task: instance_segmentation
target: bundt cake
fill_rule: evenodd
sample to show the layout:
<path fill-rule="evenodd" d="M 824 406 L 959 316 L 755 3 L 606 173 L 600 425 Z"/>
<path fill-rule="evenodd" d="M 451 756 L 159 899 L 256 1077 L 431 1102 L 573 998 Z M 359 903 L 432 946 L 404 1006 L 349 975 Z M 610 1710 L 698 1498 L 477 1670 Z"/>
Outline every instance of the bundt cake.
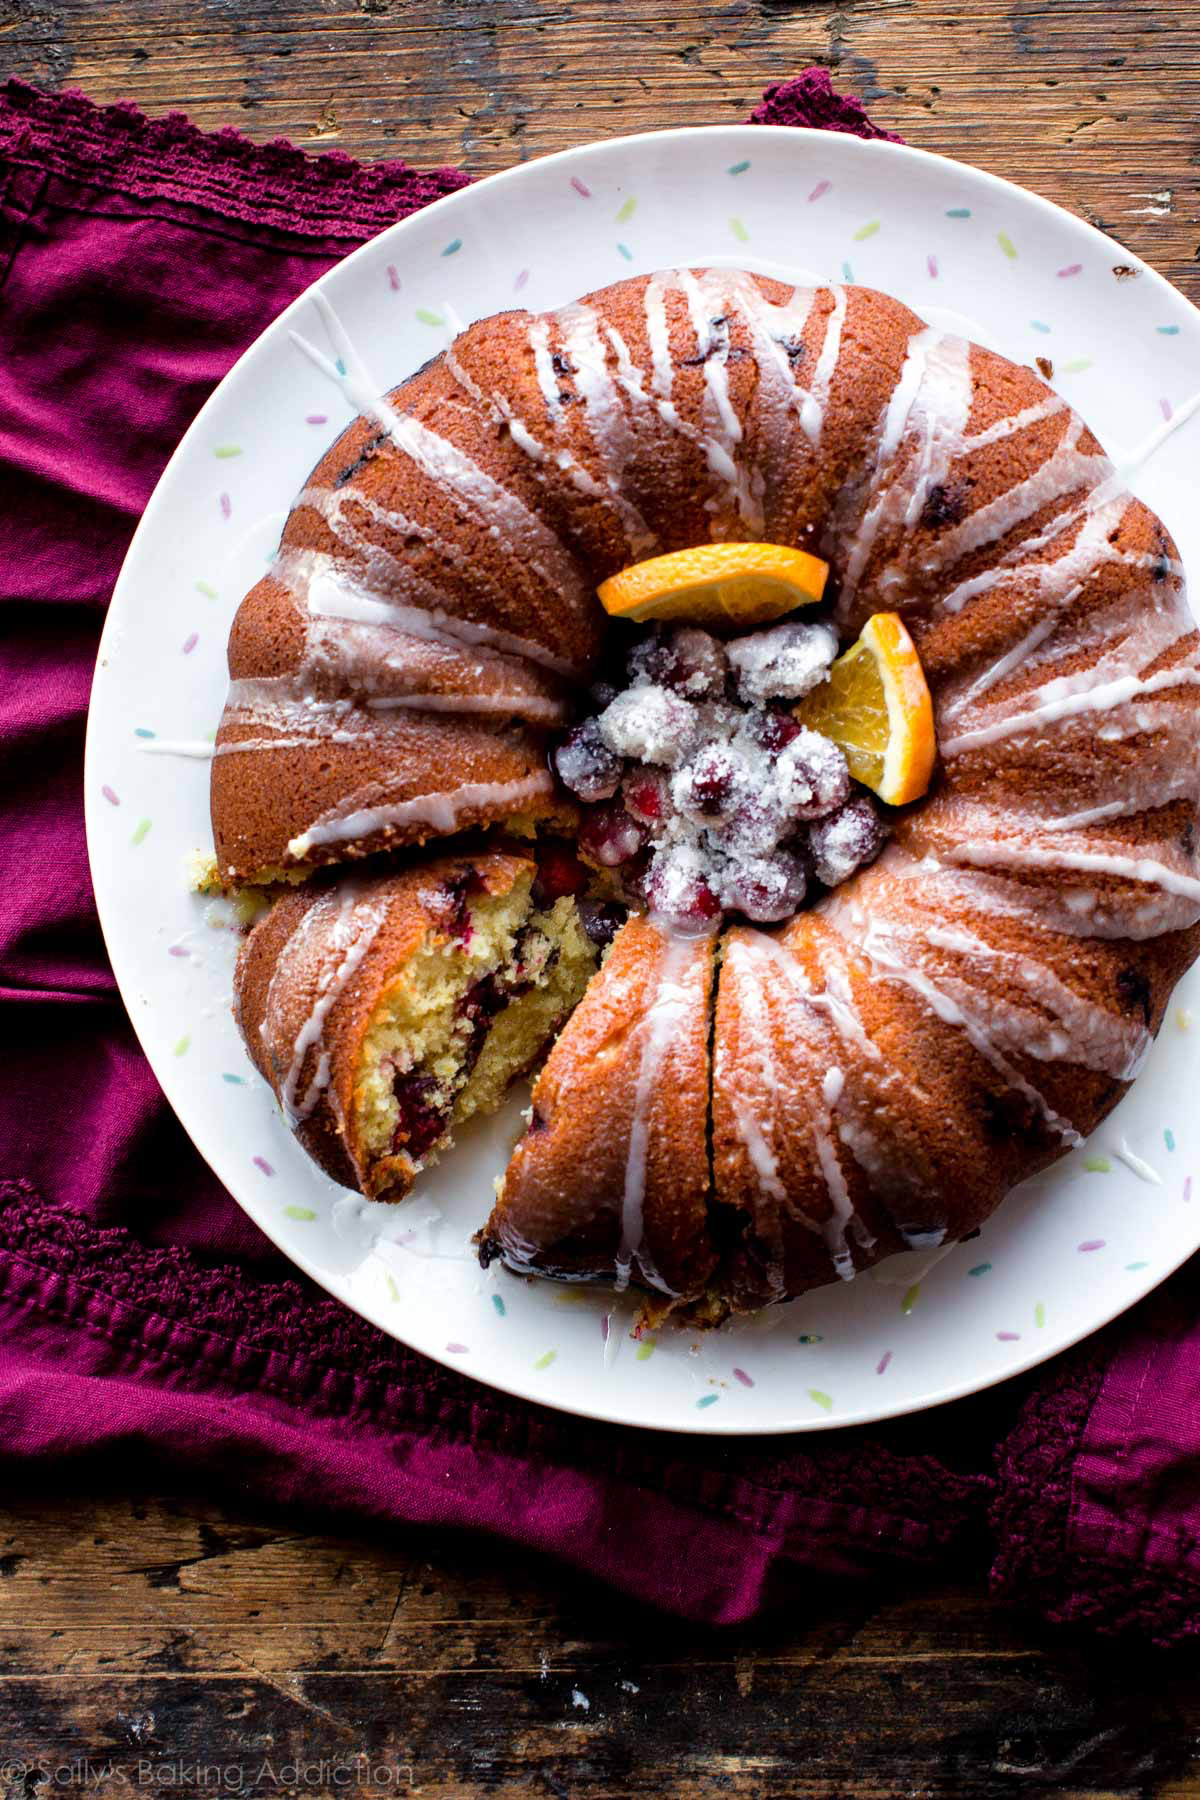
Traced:
<path fill-rule="evenodd" d="M 620 282 L 549 315 L 512 312 L 480 321 L 383 401 L 352 384 L 362 414 L 321 461 L 288 518 L 276 564 L 241 605 L 230 641 L 231 689 L 213 760 L 212 813 L 219 868 L 227 883 L 281 880 L 476 827 L 571 835 L 630 915 L 552 1049 L 480 1247 L 518 1271 L 636 1284 L 693 1318 L 753 1309 L 862 1268 L 891 1251 L 961 1238 L 1018 1182 L 1091 1132 L 1132 1080 L 1177 979 L 1199 950 L 1197 641 L 1175 548 L 1160 521 L 1130 494 L 1082 420 L 1032 370 L 927 326 L 898 300 L 858 287 L 793 288 L 741 270 L 678 270 Z M 370 1037 L 397 944 L 455 944 L 419 863 L 402 873 L 295 890 L 252 933 L 238 973 L 240 1013 L 254 1060 L 301 1121 L 305 1142 L 335 1175 L 372 1193 L 403 1192 L 415 1168 L 384 1088 L 428 1068 L 440 1085 L 438 1126 L 473 1090 L 462 1002 L 475 978 L 513 963 L 511 922 L 437 963 L 448 997 L 418 1058 L 395 1060 L 413 1018 Z M 793 704 L 877 613 L 904 619 L 933 697 L 939 762 L 925 798 L 885 814 L 813 745 L 796 749 Z M 715 540 L 803 547 L 831 565 L 825 603 L 769 646 L 610 624 L 594 590 L 637 560 Z M 531 906 L 515 862 L 477 851 L 475 912 Z M 577 944 L 530 1034 L 542 1047 L 587 958 Z M 722 795 L 739 781 L 761 784 L 769 819 L 736 825 Z M 355 959 L 378 893 L 387 891 L 406 922 Z"/>
<path fill-rule="evenodd" d="M 286 891 L 252 929 L 242 947 L 235 977 L 236 1017 L 251 1059 L 273 1088 L 287 1119 L 310 1154 L 333 1178 L 374 1198 L 399 1199 L 408 1191 L 416 1174 L 446 1143 L 451 1126 L 499 1104 L 513 1079 L 530 1067 L 579 999 L 596 965 L 596 954 L 570 896 L 539 905 L 532 860 L 483 850 L 471 858 L 443 858 L 392 874 L 357 875 Z"/>

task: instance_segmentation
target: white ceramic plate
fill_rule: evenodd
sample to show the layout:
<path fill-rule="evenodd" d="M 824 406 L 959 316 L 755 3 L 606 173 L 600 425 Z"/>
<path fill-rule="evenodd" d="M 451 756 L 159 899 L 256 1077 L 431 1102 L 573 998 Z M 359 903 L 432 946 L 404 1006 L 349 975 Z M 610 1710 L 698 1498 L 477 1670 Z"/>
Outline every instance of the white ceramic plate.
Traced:
<path fill-rule="evenodd" d="M 100 915 L 122 994 L 160 1083 L 201 1153 L 263 1231 L 317 1281 L 388 1333 L 483 1382 L 577 1413 L 644 1426 L 733 1434 L 824 1428 L 899 1414 L 972 1392 L 1037 1363 L 1124 1310 L 1200 1245 L 1200 1201 L 1191 1205 L 1191 1172 L 1200 1157 L 1200 980 L 1185 980 L 1139 1083 L 1087 1146 L 1009 1198 L 977 1240 L 955 1248 L 928 1273 L 909 1265 L 836 1286 L 707 1335 L 668 1331 L 638 1345 L 629 1336 L 633 1302 L 479 1270 L 469 1246 L 517 1128 L 522 1094 L 502 1117 L 468 1133 L 403 1208 L 375 1207 L 336 1188 L 300 1151 L 246 1057 L 229 1015 L 230 978 L 237 942 L 224 906 L 188 893 L 187 856 L 209 842 L 207 761 L 160 751 L 165 742 L 211 738 L 224 700 L 226 634 L 239 599 L 265 567 L 291 499 L 353 409 L 288 338 L 291 328 L 330 350 L 318 309 L 306 294 L 268 328 L 215 392 L 178 448 L 136 533 L 109 611 L 92 698 L 86 769 L 88 839 Z M 382 388 L 397 382 L 445 344 L 453 324 L 516 305 L 544 309 L 622 276 L 676 263 L 731 262 L 787 277 L 853 280 L 892 292 L 926 316 L 1022 360 L 1051 359 L 1055 382 L 1119 459 L 1200 388 L 1200 315 L 1176 290 L 1106 237 L 1036 196 L 948 159 L 835 134 L 734 126 L 618 139 L 528 164 L 452 196 L 378 236 L 319 282 Z M 1200 421 L 1170 436 L 1135 479 L 1140 492 L 1164 517 L 1191 568 L 1200 564 L 1200 513 L 1193 496 Z"/>

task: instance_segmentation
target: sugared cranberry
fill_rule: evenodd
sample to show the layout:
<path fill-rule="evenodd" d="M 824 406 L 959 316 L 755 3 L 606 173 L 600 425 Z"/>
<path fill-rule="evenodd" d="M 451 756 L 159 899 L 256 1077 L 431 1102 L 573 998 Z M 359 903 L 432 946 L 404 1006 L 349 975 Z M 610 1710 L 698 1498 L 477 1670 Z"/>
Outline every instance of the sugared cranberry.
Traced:
<path fill-rule="evenodd" d="M 887 830 L 873 803 L 863 794 L 809 827 L 808 846 L 817 878 L 828 887 L 837 886 L 858 869 L 873 860 L 883 848 L 887 835 Z"/>
<path fill-rule="evenodd" d="M 797 855 L 780 850 L 767 857 L 753 857 L 728 864 L 724 872 L 720 892 L 725 908 L 739 912 L 754 923 L 774 923 L 790 917 L 799 907 L 804 898 L 807 884 L 804 864 Z"/>
<path fill-rule="evenodd" d="M 578 843 L 582 854 L 607 867 L 616 867 L 629 861 L 643 847 L 648 837 L 647 829 L 618 802 L 612 801 L 595 806 L 586 813 L 580 828 Z"/>
<path fill-rule="evenodd" d="M 728 663 L 723 646 L 715 637 L 697 627 L 681 624 L 636 645 L 630 656 L 630 669 L 634 677 L 669 688 L 694 701 L 718 698 L 724 695 L 728 673 Z"/>
<path fill-rule="evenodd" d="M 721 905 L 708 880 L 702 862 L 695 852 L 685 847 L 670 847 L 653 855 L 645 880 L 645 899 L 651 911 L 677 932 L 688 934 L 702 934 L 713 928 L 721 916 Z"/>
<path fill-rule="evenodd" d="M 833 811 L 846 801 L 850 790 L 849 768 L 842 750 L 829 739 L 802 727 L 779 754 L 773 769 L 774 783 L 784 810 L 792 817 L 799 820 L 819 818 Z"/>
<path fill-rule="evenodd" d="M 554 767 L 562 783 L 580 799 L 588 803 L 609 799 L 616 793 L 622 775 L 622 760 L 603 739 L 596 718 L 588 718 L 572 729 L 557 746 L 553 754 Z"/>
<path fill-rule="evenodd" d="M 829 667 L 838 653 L 837 637 L 832 628 L 824 623 L 808 624 L 792 620 L 729 642 L 725 649 L 735 677 L 739 699 L 751 705 L 775 698 L 798 699 L 826 678 Z"/>
<path fill-rule="evenodd" d="M 393 1089 L 399 1112 L 392 1147 L 393 1153 L 403 1150 L 415 1161 L 423 1157 L 441 1134 L 444 1124 L 444 1113 L 431 1102 L 440 1085 L 434 1076 L 420 1074 L 397 1077 Z"/>
<path fill-rule="evenodd" d="M 623 785 L 623 801 L 630 813 L 641 822 L 652 825 L 663 819 L 670 809 L 670 796 L 667 778 L 654 769 L 643 769 L 627 777 Z"/>
<path fill-rule="evenodd" d="M 715 741 L 704 747 L 673 779 L 671 791 L 673 800 L 681 812 L 707 819 L 719 819 L 726 815 L 734 798 L 739 769 L 737 760 L 727 745 Z"/>
<path fill-rule="evenodd" d="M 697 720 L 695 710 L 687 700 L 666 687 L 650 684 L 628 688 L 615 699 L 598 718 L 598 729 L 605 743 L 618 756 L 660 765 L 675 766 L 686 756 L 697 738 Z"/>
<path fill-rule="evenodd" d="M 804 729 L 790 713 L 779 709 L 754 710 L 746 716 L 745 731 L 758 746 L 769 753 L 778 753 Z"/>
<path fill-rule="evenodd" d="M 564 895 L 577 895 L 587 886 L 588 876 L 586 868 L 566 845 L 545 840 L 537 848 L 537 873 L 533 886 L 533 897 L 538 905 L 548 906 Z"/>

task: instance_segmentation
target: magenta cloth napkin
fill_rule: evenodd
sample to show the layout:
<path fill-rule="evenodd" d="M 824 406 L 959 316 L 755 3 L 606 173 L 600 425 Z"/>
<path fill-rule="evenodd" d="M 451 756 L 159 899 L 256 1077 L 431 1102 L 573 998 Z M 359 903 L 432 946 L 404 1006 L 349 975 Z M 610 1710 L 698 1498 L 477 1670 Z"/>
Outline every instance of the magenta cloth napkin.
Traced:
<path fill-rule="evenodd" d="M 1200 1340 L 1192 1272 L 1069 1359 L 978 1399 L 877 1428 L 771 1441 L 665 1437 L 580 1422 L 488 1392 L 406 1351 L 295 1275 L 208 1172 L 165 1104 L 119 1004 L 92 906 L 82 823 L 82 746 L 90 676 L 103 614 L 130 535 L 168 455 L 213 385 L 284 304 L 364 238 L 468 180 L 463 173 L 304 155 L 284 143 L 257 149 L 232 131 L 203 136 L 179 116 L 150 122 L 129 105 L 97 110 L 77 93 L 53 97 L 12 81 L 0 106 L 0 863 L 0 1031 L 0 1457 L 10 1478 L 174 1482 L 366 1519 L 476 1527 L 567 1559 L 646 1601 L 704 1621 L 734 1621 L 800 1593 L 815 1605 L 813 1576 L 865 1578 L 904 1566 L 985 1570 L 1006 1602 L 1168 1643 L 1200 1629 Z M 816 68 L 768 90 L 753 120 L 886 136 Z"/>

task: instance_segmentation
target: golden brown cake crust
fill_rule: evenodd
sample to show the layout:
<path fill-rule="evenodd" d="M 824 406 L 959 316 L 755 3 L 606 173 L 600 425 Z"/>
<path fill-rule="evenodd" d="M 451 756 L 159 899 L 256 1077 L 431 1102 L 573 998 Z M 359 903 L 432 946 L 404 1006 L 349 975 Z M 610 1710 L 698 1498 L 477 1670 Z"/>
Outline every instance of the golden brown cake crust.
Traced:
<path fill-rule="evenodd" d="M 692 1297 L 701 1293 L 716 1261 L 707 1221 L 711 1185 L 707 1141 L 709 1089 L 708 1039 L 715 942 L 711 938 L 675 941 L 648 919 L 635 915 L 618 932 L 601 972 L 566 1025 L 534 1087 L 530 1127 L 514 1152 L 497 1205 L 484 1232 L 485 1254 L 500 1254 L 512 1267 L 582 1279 L 632 1280 L 666 1295 Z"/>
<path fill-rule="evenodd" d="M 832 562 L 830 596 L 843 642 L 875 611 L 899 610 L 917 643 L 935 701 L 940 758 L 929 796 L 897 816 L 884 860 L 778 932 L 729 932 L 714 997 L 713 1193 L 699 1164 L 707 1091 L 661 1083 L 678 1168 L 646 1184 L 646 1266 L 623 1244 L 633 1278 L 747 1308 L 851 1271 L 893 1249 L 962 1235 L 1014 1184 L 1092 1130 L 1134 1076 L 1175 981 L 1200 948 L 1200 880 L 1195 829 L 1200 741 L 1200 662 L 1176 550 L 1160 521 L 1125 489 L 1082 420 L 1031 370 L 927 326 L 897 300 L 857 287 L 802 290 L 735 269 L 633 277 L 543 317 L 512 311 L 480 322 L 343 436 L 318 465 L 286 524 L 279 562 L 244 602 L 230 643 L 232 689 L 212 773 L 214 830 L 226 877 L 281 864 L 342 859 L 517 814 L 549 816 L 560 802 L 544 768 L 547 733 L 602 642 L 594 584 L 639 557 L 720 538 L 801 544 Z M 537 1129 L 518 1149 L 488 1235 L 515 1266 L 610 1279 L 622 1260 L 632 1067 L 658 961 L 655 926 L 628 925 L 542 1075 Z M 690 1082 L 707 1036 L 702 1008 L 688 1020 Z M 713 952 L 692 946 L 691 978 L 709 992 Z"/>

